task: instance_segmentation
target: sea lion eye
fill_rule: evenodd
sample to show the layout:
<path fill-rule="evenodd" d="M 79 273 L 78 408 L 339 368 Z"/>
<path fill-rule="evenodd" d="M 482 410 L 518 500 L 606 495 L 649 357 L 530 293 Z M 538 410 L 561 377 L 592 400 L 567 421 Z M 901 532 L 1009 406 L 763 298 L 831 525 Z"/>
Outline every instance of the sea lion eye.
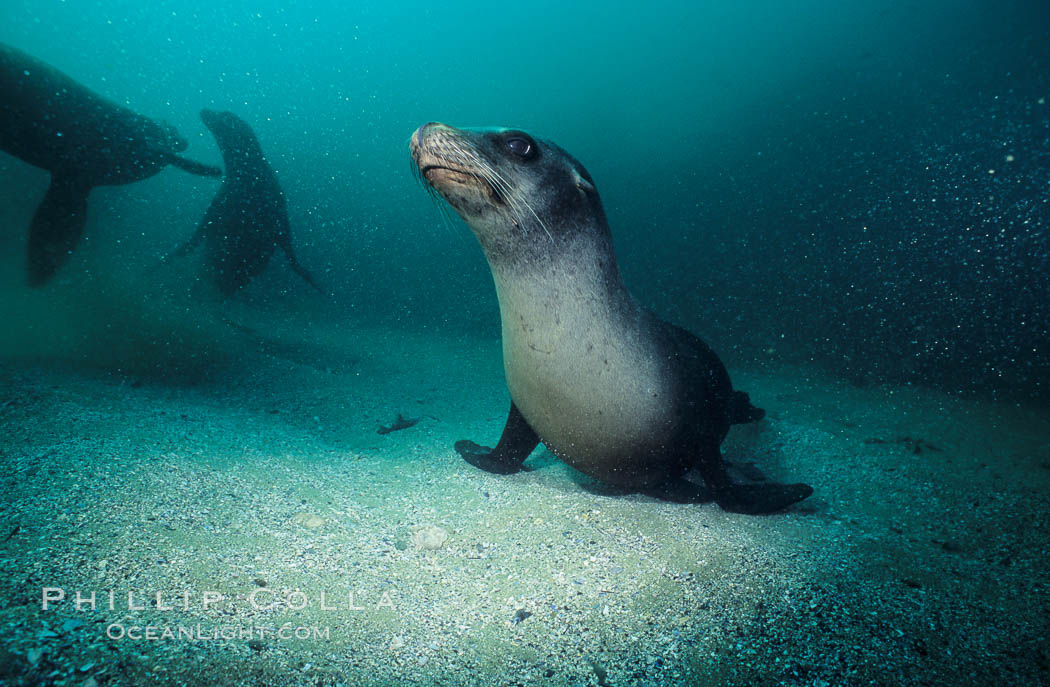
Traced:
<path fill-rule="evenodd" d="M 506 148 L 519 157 L 526 159 L 532 156 L 534 149 L 533 143 L 524 137 L 516 136 L 507 139 L 505 142 Z"/>

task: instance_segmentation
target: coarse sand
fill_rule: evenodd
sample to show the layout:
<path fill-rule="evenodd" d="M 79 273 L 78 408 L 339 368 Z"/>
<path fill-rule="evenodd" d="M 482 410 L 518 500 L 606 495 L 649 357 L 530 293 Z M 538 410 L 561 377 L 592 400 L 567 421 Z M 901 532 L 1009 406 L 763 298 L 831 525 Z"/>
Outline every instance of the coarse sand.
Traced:
<path fill-rule="evenodd" d="M 768 416 L 758 424 L 733 428 L 723 448 L 738 478 L 806 481 L 815 495 L 785 513 L 761 517 L 725 513 L 713 504 L 679 505 L 605 489 L 539 449 L 519 475 L 493 476 L 474 469 L 454 453 L 453 442 L 466 437 L 491 446 L 499 437 L 508 403 L 497 339 L 334 325 L 288 326 L 284 330 L 241 328 L 233 355 L 190 382 L 159 371 L 96 369 L 54 359 L 6 360 L 0 365 L 0 683 L 14 685 L 961 685 L 1050 684 L 1047 493 L 1050 480 L 1050 414 L 1044 409 L 964 399 L 913 387 L 855 387 L 804 368 L 771 364 L 731 373 Z M 399 415 L 419 423 L 381 436 Z"/>

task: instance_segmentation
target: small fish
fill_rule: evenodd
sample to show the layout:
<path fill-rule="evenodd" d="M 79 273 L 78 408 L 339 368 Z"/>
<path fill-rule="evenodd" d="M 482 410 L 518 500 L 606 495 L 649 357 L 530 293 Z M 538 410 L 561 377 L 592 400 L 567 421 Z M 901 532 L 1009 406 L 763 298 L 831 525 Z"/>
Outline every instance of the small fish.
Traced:
<path fill-rule="evenodd" d="M 406 429 L 413 426 L 419 422 L 422 418 L 412 418 L 406 419 L 399 413 L 395 422 L 388 426 L 381 426 L 378 430 L 378 434 L 388 434 L 395 431 Z"/>
<path fill-rule="evenodd" d="M 913 454 L 921 454 L 925 450 L 936 452 L 943 452 L 943 449 L 928 442 L 923 439 L 904 436 L 891 440 L 887 440 L 879 438 L 868 438 L 863 440 L 863 443 L 868 445 L 879 444 L 904 444 Z"/>

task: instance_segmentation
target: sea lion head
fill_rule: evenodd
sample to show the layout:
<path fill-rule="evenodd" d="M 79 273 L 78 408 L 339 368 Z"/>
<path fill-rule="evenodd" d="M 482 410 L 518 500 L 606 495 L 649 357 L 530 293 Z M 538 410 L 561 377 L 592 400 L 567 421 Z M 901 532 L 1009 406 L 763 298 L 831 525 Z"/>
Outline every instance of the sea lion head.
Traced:
<path fill-rule="evenodd" d="M 558 146 L 517 129 L 494 128 L 480 129 L 457 129 L 440 123 L 430 123 L 416 130 L 410 141 L 411 156 L 424 184 L 444 198 L 471 227 L 492 263 L 512 257 L 516 260 L 550 248 L 551 243 L 572 242 L 582 234 L 608 234 L 604 211 L 593 180 L 582 164 Z"/>
<path fill-rule="evenodd" d="M 223 155 L 228 172 L 238 161 L 257 156 L 261 157 L 262 153 L 256 136 L 249 124 L 232 112 L 203 109 L 200 114 L 202 121 L 212 133 Z"/>

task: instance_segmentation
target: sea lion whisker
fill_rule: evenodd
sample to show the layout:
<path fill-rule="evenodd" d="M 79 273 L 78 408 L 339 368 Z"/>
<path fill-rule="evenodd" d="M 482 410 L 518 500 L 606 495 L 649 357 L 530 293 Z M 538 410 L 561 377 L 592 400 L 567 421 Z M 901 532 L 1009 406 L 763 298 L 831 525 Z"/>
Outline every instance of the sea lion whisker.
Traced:
<path fill-rule="evenodd" d="M 553 242 L 553 238 L 547 228 L 529 203 L 513 188 L 507 180 L 494 169 L 488 161 L 484 159 L 476 150 L 463 147 L 462 151 L 468 159 L 487 176 L 486 181 L 500 192 L 504 200 L 515 216 L 515 223 L 526 237 L 528 233 L 525 220 L 525 214 L 522 209 L 522 205 L 530 212 L 547 234 L 548 238 Z"/>
<path fill-rule="evenodd" d="M 409 164 L 414 177 L 422 186 L 431 200 L 438 209 L 442 220 L 442 225 L 446 231 L 452 234 L 457 234 L 454 228 L 454 220 L 452 216 L 452 209 L 447 201 L 438 191 L 422 171 L 417 161 L 411 155 L 409 159 Z"/>
<path fill-rule="evenodd" d="M 458 235 L 454 226 L 455 221 L 452 216 L 451 209 L 448 203 L 435 192 L 432 196 L 433 201 L 437 206 L 442 220 L 442 224 L 446 231 L 453 235 Z"/>
<path fill-rule="evenodd" d="M 502 190 L 503 200 L 514 216 L 514 223 L 522 232 L 523 236 L 527 236 L 528 232 L 525 220 L 525 213 L 522 207 L 522 198 L 505 181 L 493 179 L 488 182 L 494 185 L 499 184 Z"/>
<path fill-rule="evenodd" d="M 424 180 L 423 184 L 431 200 L 437 207 L 442 218 L 442 224 L 446 231 L 455 234 L 454 225 L 454 221 L 451 214 L 451 208 L 445 198 L 438 193 L 438 192 L 428 181 Z"/>
<path fill-rule="evenodd" d="M 423 182 L 423 177 L 420 170 L 418 165 L 412 156 L 410 156 L 408 161 L 410 169 L 414 179 L 418 182 Z M 424 186 L 428 185 L 424 183 Z"/>
<path fill-rule="evenodd" d="M 545 232 L 552 243 L 554 242 L 553 237 L 543 221 L 524 197 L 521 193 L 516 193 L 510 187 L 509 183 L 497 172 L 492 167 L 487 161 L 482 160 L 475 150 L 477 157 L 474 161 L 482 170 L 490 174 L 502 184 L 508 193 L 508 199 L 511 198 L 525 207 Z M 518 219 L 523 231 L 525 231 L 523 217 L 519 216 Z M 520 216 L 520 207 L 517 212 Z"/>
<path fill-rule="evenodd" d="M 486 177 L 485 181 L 497 188 L 496 179 L 500 182 L 499 188 L 505 191 L 510 189 L 504 179 L 498 175 L 487 161 L 483 159 L 477 151 L 469 148 L 464 148 L 459 151 L 464 157 L 467 166 L 478 168 L 484 173 Z"/>
<path fill-rule="evenodd" d="M 505 187 L 509 187 L 504 179 L 495 171 L 491 165 L 481 154 L 477 149 L 467 144 L 457 150 L 466 158 L 465 162 L 469 164 L 480 168 L 485 171 L 488 175 L 496 178 L 503 183 Z"/>
<path fill-rule="evenodd" d="M 494 189 L 496 193 L 512 212 L 515 218 L 515 224 L 527 235 L 524 220 L 525 215 L 521 206 L 521 198 L 504 178 L 495 171 L 489 163 L 476 154 L 471 155 L 468 151 L 464 151 L 465 155 L 473 159 L 469 160 L 475 168 L 479 169 L 484 176 L 484 181 Z"/>
<path fill-rule="evenodd" d="M 483 167 L 482 170 L 487 175 L 486 180 L 497 192 L 506 205 L 510 208 L 517 222 L 527 234 L 527 230 L 524 227 L 524 213 L 522 209 L 522 200 L 519 194 L 501 177 L 489 168 L 487 169 Z"/>
<path fill-rule="evenodd" d="M 529 212 L 544 231 L 552 243 L 554 242 L 553 237 L 545 224 L 528 201 L 524 197 L 521 193 L 508 189 L 508 203 L 513 209 L 516 216 L 515 218 L 524 235 L 528 233 L 526 227 L 525 214 L 522 210 L 522 206 Z"/>
<path fill-rule="evenodd" d="M 543 221 L 528 202 L 523 199 L 522 201 L 526 207 L 536 220 L 537 222 L 544 231 L 552 244 L 555 243 L 552 235 Z"/>

